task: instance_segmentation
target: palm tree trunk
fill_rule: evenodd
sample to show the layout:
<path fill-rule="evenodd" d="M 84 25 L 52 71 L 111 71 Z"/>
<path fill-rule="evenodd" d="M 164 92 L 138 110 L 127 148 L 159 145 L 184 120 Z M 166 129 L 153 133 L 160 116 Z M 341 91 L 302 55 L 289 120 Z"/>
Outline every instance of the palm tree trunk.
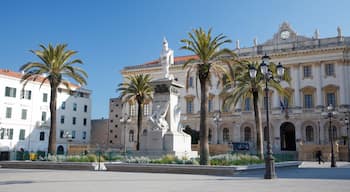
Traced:
<path fill-rule="evenodd" d="M 208 165 L 210 164 L 209 157 L 209 150 L 208 137 L 209 131 L 207 127 L 206 121 L 207 111 L 207 88 L 206 79 L 200 79 L 201 94 L 200 113 L 200 164 L 203 165 Z"/>
<path fill-rule="evenodd" d="M 142 126 L 143 110 L 143 104 L 140 102 L 138 102 L 138 111 L 137 126 L 137 141 L 136 150 L 139 151 L 140 149 L 140 137 Z"/>
<path fill-rule="evenodd" d="M 48 145 L 48 153 L 52 155 L 55 155 L 56 153 L 56 117 L 57 96 L 57 86 L 51 84 L 51 88 L 50 107 L 50 119 L 51 117 L 50 125 L 50 129 Z"/>
<path fill-rule="evenodd" d="M 263 149 L 263 142 L 262 131 L 261 118 L 260 113 L 260 109 L 258 105 L 258 101 L 259 97 L 258 98 L 258 93 L 257 91 L 253 91 L 253 96 L 254 114 L 255 119 L 256 133 L 256 138 L 257 154 L 260 159 L 262 159 L 264 158 Z"/>

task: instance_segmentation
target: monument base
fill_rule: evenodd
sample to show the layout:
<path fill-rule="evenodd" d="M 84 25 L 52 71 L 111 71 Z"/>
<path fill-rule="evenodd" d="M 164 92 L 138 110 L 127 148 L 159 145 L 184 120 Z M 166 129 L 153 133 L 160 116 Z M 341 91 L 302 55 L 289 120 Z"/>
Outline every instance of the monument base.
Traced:
<path fill-rule="evenodd" d="M 141 136 L 141 145 L 141 149 L 140 153 L 144 155 L 150 156 L 154 156 L 173 155 L 179 158 L 193 158 L 198 156 L 197 152 L 191 150 L 191 136 L 185 133 L 181 132 L 164 132 L 161 130 L 151 130 L 145 135 Z"/>

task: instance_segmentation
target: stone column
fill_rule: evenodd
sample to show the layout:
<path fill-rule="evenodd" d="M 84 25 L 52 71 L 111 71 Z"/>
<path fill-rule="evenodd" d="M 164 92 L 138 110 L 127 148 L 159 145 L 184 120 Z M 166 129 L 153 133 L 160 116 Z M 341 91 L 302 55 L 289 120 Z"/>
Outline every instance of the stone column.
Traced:
<path fill-rule="evenodd" d="M 317 81 L 316 94 L 316 108 L 321 108 L 323 106 L 322 91 L 323 82 L 322 81 L 323 77 L 322 68 L 322 63 L 319 62 L 318 65 L 315 66 L 315 80 Z"/>
<path fill-rule="evenodd" d="M 345 77 L 347 76 L 346 73 L 346 68 L 344 63 L 342 62 L 338 62 L 340 63 L 335 63 L 334 65 L 335 70 L 335 74 L 337 74 L 337 73 L 336 69 L 341 69 L 339 79 L 344 83 L 340 83 L 339 92 L 339 97 L 338 97 L 340 100 L 338 104 L 341 106 L 343 105 L 350 104 L 346 102 L 348 94 L 347 93 L 349 92 L 346 92 L 346 82 L 347 82 Z M 337 67 L 338 66 L 340 67 Z"/>
<path fill-rule="evenodd" d="M 301 65 L 299 64 L 298 63 L 294 69 L 296 69 L 292 71 L 293 73 L 292 77 L 296 77 L 294 83 L 295 83 L 294 87 L 295 87 L 294 95 L 295 107 L 301 107 L 301 103 L 300 98 L 301 97 L 300 92 L 300 75 L 301 77 L 300 73 L 301 73 L 300 71 Z"/>

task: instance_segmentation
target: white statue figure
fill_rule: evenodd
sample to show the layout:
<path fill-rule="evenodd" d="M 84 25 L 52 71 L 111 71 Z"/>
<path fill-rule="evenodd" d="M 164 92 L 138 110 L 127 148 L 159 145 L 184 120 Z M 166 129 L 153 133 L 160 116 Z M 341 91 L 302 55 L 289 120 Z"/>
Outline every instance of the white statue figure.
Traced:
<path fill-rule="evenodd" d="M 170 78 L 169 72 L 169 68 L 171 64 L 174 64 L 174 53 L 172 49 L 169 49 L 167 40 L 164 37 L 163 42 L 163 48 L 160 57 L 161 64 L 163 68 L 163 73 L 165 78 Z"/>
<path fill-rule="evenodd" d="M 157 105 L 156 110 L 155 109 L 149 119 L 152 123 L 154 127 L 153 127 L 154 129 L 167 130 L 169 126 L 165 118 L 166 118 L 167 113 L 169 106 L 169 102 L 168 102 L 163 106 Z"/>
<path fill-rule="evenodd" d="M 238 40 L 236 40 L 236 49 L 240 49 L 240 41 Z"/>
<path fill-rule="evenodd" d="M 342 31 L 340 27 L 340 26 L 337 27 L 338 37 L 342 37 Z"/>
<path fill-rule="evenodd" d="M 256 47 L 258 45 L 257 38 L 255 36 L 253 43 L 254 41 L 254 46 Z"/>
<path fill-rule="evenodd" d="M 316 29 L 314 35 L 314 39 L 319 39 L 319 31 L 320 30 Z"/>

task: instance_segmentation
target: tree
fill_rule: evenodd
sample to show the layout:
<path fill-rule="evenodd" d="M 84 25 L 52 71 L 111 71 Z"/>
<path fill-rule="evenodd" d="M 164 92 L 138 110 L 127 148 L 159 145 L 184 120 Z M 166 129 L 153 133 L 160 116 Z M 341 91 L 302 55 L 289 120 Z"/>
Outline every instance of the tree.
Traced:
<path fill-rule="evenodd" d="M 152 99 L 153 88 L 150 84 L 151 80 L 151 76 L 149 74 L 143 75 L 145 74 L 140 74 L 138 75 L 132 76 L 128 76 L 127 78 L 127 82 L 121 83 L 119 84 L 118 89 L 121 93 L 121 97 L 123 100 L 123 102 L 128 102 L 135 103 L 135 101 L 138 105 L 137 120 L 137 142 L 136 149 L 139 150 L 140 148 L 140 136 L 142 128 L 143 108 L 145 101 Z"/>
<path fill-rule="evenodd" d="M 88 76 L 86 72 L 81 68 L 72 65 L 77 64 L 84 64 L 80 59 L 76 59 L 70 60 L 77 52 L 72 50 L 66 50 L 68 44 L 59 44 L 53 47 L 50 43 L 47 47 L 41 44 L 40 46 L 41 50 L 31 50 L 32 53 L 37 56 L 41 60 L 38 62 L 29 62 L 21 66 L 20 70 L 25 72 L 21 81 L 24 82 L 24 87 L 30 79 L 34 81 L 41 78 L 42 78 L 41 85 L 46 82 L 49 82 L 51 88 L 50 103 L 50 112 L 51 116 L 50 127 L 50 131 L 48 145 L 48 153 L 54 155 L 56 154 L 56 120 L 57 92 L 58 88 L 61 84 L 65 85 L 70 90 L 69 82 L 64 80 L 65 77 L 72 79 L 81 85 L 86 85 L 86 79 Z"/>
<path fill-rule="evenodd" d="M 231 56 L 235 55 L 228 48 L 220 49 L 221 46 L 227 43 L 232 43 L 226 36 L 222 34 L 212 37 L 212 29 L 208 29 L 208 33 L 201 28 L 195 29 L 191 32 L 188 33 L 188 39 L 182 39 L 181 42 L 185 44 L 181 49 L 190 51 L 198 57 L 198 59 L 193 58 L 188 60 L 184 63 L 183 68 L 187 69 L 186 82 L 188 82 L 191 73 L 196 73 L 196 83 L 198 79 L 200 83 L 200 152 L 200 165 L 209 165 L 209 147 L 208 140 L 209 130 L 206 123 L 207 113 L 207 103 L 208 85 L 212 85 L 210 81 L 212 75 L 217 76 L 220 82 L 222 74 L 225 74 L 225 68 L 220 64 L 221 56 L 227 55 Z M 186 90 L 187 88 L 187 83 L 186 84 Z"/>
<path fill-rule="evenodd" d="M 259 63 L 255 62 L 244 61 L 240 61 L 234 60 L 231 64 L 229 68 L 229 73 L 231 76 L 231 81 L 228 82 L 235 89 L 227 88 L 222 91 L 227 95 L 223 104 L 230 107 L 236 106 L 239 101 L 248 98 L 253 98 L 253 106 L 255 123 L 256 131 L 256 139 L 257 153 L 259 158 L 262 159 L 264 158 L 263 149 L 263 134 L 261 122 L 261 113 L 259 105 L 259 95 L 264 95 L 265 83 L 264 76 L 261 72 Z M 267 85 L 272 88 L 282 95 L 288 95 L 288 92 L 279 83 L 274 80 L 270 80 Z M 257 69 L 257 73 L 256 78 L 251 78 L 249 74 L 249 68 L 253 66 Z M 272 73 L 272 76 L 277 77 L 276 70 L 276 66 L 274 63 L 270 63 L 269 68 Z M 282 79 L 289 83 L 291 79 L 288 73 L 285 73 Z"/>

